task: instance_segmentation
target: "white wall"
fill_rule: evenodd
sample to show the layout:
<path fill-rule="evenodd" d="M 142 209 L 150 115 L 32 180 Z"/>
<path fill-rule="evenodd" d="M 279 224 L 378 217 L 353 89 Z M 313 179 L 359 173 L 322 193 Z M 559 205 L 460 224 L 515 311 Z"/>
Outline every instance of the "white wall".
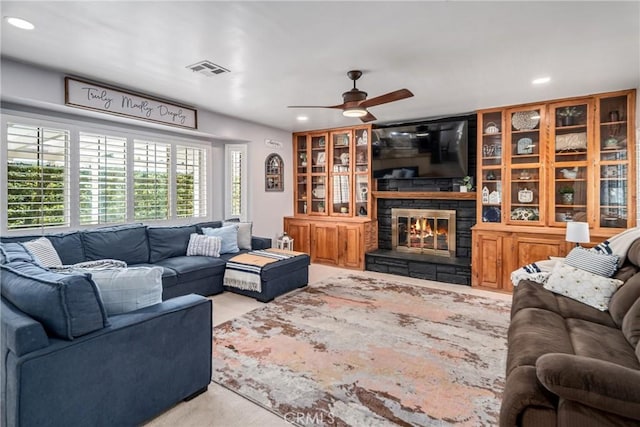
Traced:
<path fill-rule="evenodd" d="M 64 106 L 64 73 L 3 58 L 0 64 L 1 84 L 2 101 L 10 100 L 12 105 L 21 104 L 25 106 L 20 110 L 49 115 L 53 121 L 57 117 L 86 121 L 98 122 L 127 129 L 135 129 L 208 141 L 213 148 L 213 162 L 209 167 L 213 183 L 209 195 L 212 220 L 224 219 L 224 144 L 228 142 L 241 143 L 248 143 L 248 177 L 249 181 L 248 206 L 248 220 L 254 221 L 254 235 L 273 238 L 283 231 L 283 216 L 291 215 L 293 210 L 292 199 L 293 195 L 292 140 L 290 132 L 230 117 L 209 111 L 198 109 L 198 132 L 185 131 L 168 126 L 158 125 L 132 119 L 127 119 L 107 114 L 95 113 Z M 266 192 L 264 182 L 264 162 L 268 154 L 277 152 L 283 158 L 285 166 L 285 192 Z M 264 143 L 266 139 L 282 142 L 283 147 L 278 149 L 271 148 Z M 126 88 L 128 83 L 124 79 L 120 84 Z M 92 76 L 77 76 L 91 79 Z"/>

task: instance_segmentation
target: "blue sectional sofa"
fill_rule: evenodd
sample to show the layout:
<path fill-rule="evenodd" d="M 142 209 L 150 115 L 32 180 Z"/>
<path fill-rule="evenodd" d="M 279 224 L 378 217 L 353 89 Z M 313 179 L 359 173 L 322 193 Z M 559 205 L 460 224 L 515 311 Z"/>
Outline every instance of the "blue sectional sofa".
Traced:
<path fill-rule="evenodd" d="M 9 426 L 128 426 L 139 425 L 179 402 L 205 391 L 210 383 L 212 363 L 212 302 L 205 297 L 193 294 L 178 297 L 124 314 L 107 316 L 98 287 L 88 274 L 60 274 L 41 267 L 21 245 L 8 244 L 0 254 L 0 276 L 2 287 L 2 298 L 0 302 L 0 348 L 2 352 L 0 425 Z"/>
<path fill-rule="evenodd" d="M 67 265 L 87 261 L 106 259 L 114 259 L 124 261 L 130 266 L 161 266 L 163 270 L 162 282 L 163 288 L 163 300 L 193 293 L 205 296 L 215 295 L 224 291 L 223 280 L 226 261 L 236 253 L 224 254 L 219 258 L 200 256 L 185 256 L 191 233 L 201 233 L 203 228 L 217 228 L 223 226 L 220 220 L 192 225 L 171 227 L 155 227 L 138 224 L 110 227 L 59 234 L 46 235 L 58 253 L 63 264 Z M 251 236 L 252 249 L 263 249 L 271 247 L 271 239 Z M 0 237 L 2 243 L 29 241 L 42 236 L 21 236 L 17 237 Z"/>

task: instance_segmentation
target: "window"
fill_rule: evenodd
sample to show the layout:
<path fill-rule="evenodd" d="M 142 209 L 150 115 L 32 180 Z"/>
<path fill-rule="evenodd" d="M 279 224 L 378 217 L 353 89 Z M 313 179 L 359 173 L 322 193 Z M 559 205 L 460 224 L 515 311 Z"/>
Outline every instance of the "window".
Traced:
<path fill-rule="evenodd" d="M 187 139 L 167 140 L 162 137 L 144 133 L 129 137 L 117 128 L 102 127 L 99 131 L 83 124 L 58 123 L 39 119 L 3 115 L 2 120 L 2 144 L 0 148 L 0 232 L 23 231 L 48 227 L 66 228 L 151 221 L 187 221 L 191 218 L 206 218 L 210 209 L 207 193 L 207 165 L 211 151 L 210 147 Z"/>
<path fill-rule="evenodd" d="M 122 138 L 98 135 L 80 132 L 79 138 L 79 224 L 90 224 L 123 223 L 127 218 L 126 138 Z"/>
<path fill-rule="evenodd" d="M 69 131 L 9 123 L 7 127 L 7 150 L 6 155 L 7 167 L 6 182 L 7 190 L 6 220 L 8 229 L 32 228 L 69 225 L 68 193 Z"/>
<path fill-rule="evenodd" d="M 247 145 L 233 144 L 225 146 L 226 158 L 226 197 L 225 210 L 226 218 L 239 218 L 246 221 L 247 199 L 245 188 L 247 181 L 246 161 L 247 151 Z"/>
<path fill-rule="evenodd" d="M 133 181 L 134 185 L 134 220 L 154 220 L 169 219 L 169 184 L 170 148 L 169 144 L 135 140 L 134 145 Z"/>
<path fill-rule="evenodd" d="M 206 151 L 201 148 L 182 146 L 176 146 L 176 213 L 177 217 L 206 217 L 206 168 L 205 159 Z"/>

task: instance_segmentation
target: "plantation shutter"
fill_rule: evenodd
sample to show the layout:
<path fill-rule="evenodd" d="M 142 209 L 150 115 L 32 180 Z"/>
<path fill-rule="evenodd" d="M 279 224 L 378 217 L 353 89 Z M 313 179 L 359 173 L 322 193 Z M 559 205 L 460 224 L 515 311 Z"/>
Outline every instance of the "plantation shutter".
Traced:
<path fill-rule="evenodd" d="M 70 134 L 67 130 L 9 123 L 7 123 L 7 173 L 6 177 L 7 191 L 7 229 L 26 229 L 59 226 L 69 226 L 69 187 L 68 183 L 69 145 Z"/>
<path fill-rule="evenodd" d="M 182 146 L 176 146 L 176 213 L 177 217 L 206 217 L 206 180 L 205 149 L 201 148 Z"/>
<path fill-rule="evenodd" d="M 80 199 L 79 218 L 80 224 L 95 224 L 118 223 L 126 222 L 127 208 L 126 138 L 121 138 L 85 133 L 81 132 L 79 136 L 79 183 Z"/>
<path fill-rule="evenodd" d="M 242 193 L 243 185 L 242 181 L 243 155 L 243 151 L 231 151 L 230 169 L 231 183 L 231 216 L 238 216 L 242 215 Z"/>
<path fill-rule="evenodd" d="M 157 142 L 134 140 L 134 174 L 133 178 L 134 186 L 134 220 L 141 220 L 168 219 L 170 202 L 169 197 L 170 145 Z"/>

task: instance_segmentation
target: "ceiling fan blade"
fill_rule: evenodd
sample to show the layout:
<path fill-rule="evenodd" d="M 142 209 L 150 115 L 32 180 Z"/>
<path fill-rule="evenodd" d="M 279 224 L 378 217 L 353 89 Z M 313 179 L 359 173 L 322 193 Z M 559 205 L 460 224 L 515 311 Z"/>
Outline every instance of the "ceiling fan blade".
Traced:
<path fill-rule="evenodd" d="M 286 108 L 324 108 L 339 109 L 343 109 L 345 106 L 345 104 L 339 104 L 341 105 L 325 106 L 289 106 Z"/>
<path fill-rule="evenodd" d="M 402 89 L 372 98 L 364 101 L 359 104 L 360 107 L 367 108 L 378 105 L 392 102 L 400 100 L 414 96 L 412 92 L 407 89 Z"/>
<path fill-rule="evenodd" d="M 360 118 L 361 121 L 365 123 L 372 121 L 377 120 L 377 118 L 369 112 L 366 113 L 368 114 Z"/>

